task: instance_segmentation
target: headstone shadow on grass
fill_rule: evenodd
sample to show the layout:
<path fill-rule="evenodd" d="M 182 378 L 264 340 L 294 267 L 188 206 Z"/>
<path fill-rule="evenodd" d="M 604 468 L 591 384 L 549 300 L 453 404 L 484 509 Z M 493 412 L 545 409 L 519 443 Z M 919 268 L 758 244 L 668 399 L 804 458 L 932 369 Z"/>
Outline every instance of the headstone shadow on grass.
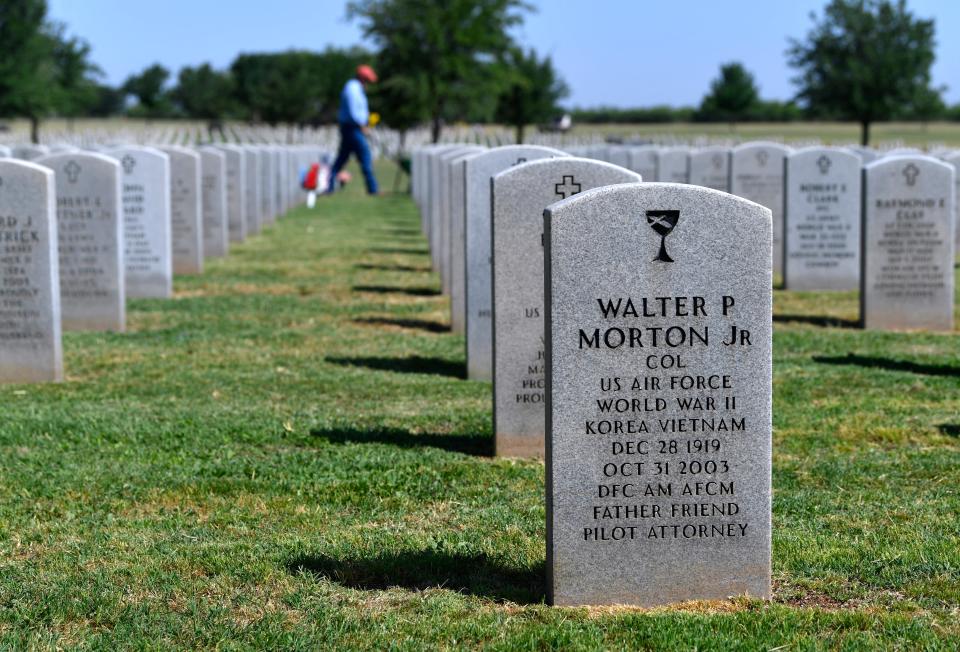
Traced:
<path fill-rule="evenodd" d="M 355 319 L 354 323 L 365 325 L 378 326 L 393 326 L 410 329 L 425 331 L 431 333 L 449 333 L 451 329 L 449 325 L 433 321 L 407 318 L 364 317 Z"/>
<path fill-rule="evenodd" d="M 363 292 L 383 294 L 389 294 L 394 293 L 412 296 L 431 297 L 440 295 L 439 291 L 433 288 L 384 286 L 374 285 L 356 285 L 351 289 L 356 292 Z"/>
<path fill-rule="evenodd" d="M 326 579 L 349 588 L 361 590 L 383 590 L 396 587 L 416 591 L 440 588 L 498 601 L 506 601 L 523 604 L 541 603 L 545 600 L 544 585 L 544 570 L 542 564 L 529 570 L 507 568 L 483 555 L 463 555 L 427 550 L 380 554 L 375 557 L 338 559 L 324 555 L 297 557 L 286 564 L 287 571 L 293 574 L 307 573 L 319 579 Z"/>
<path fill-rule="evenodd" d="M 408 228 L 386 227 L 377 229 L 373 232 L 377 235 L 409 236 L 419 238 L 417 239 L 424 237 L 419 228 Z"/>
<path fill-rule="evenodd" d="M 956 438 L 960 438 L 960 424 L 942 424 L 938 426 L 939 431 L 944 435 Z"/>
<path fill-rule="evenodd" d="M 462 379 L 466 378 L 465 366 L 463 362 L 455 361 L 432 357 L 424 357 L 415 355 L 402 358 L 374 357 L 329 357 L 325 360 L 330 363 L 347 366 L 362 367 L 379 371 L 389 371 L 401 373 L 409 373 L 447 376 Z"/>
<path fill-rule="evenodd" d="M 772 319 L 776 323 L 803 323 L 821 327 L 848 328 L 858 328 L 859 324 L 858 320 L 854 320 L 828 316 L 816 315 L 775 314 Z"/>
<path fill-rule="evenodd" d="M 818 363 L 838 365 L 851 365 L 891 371 L 900 371 L 933 376 L 960 377 L 960 367 L 955 366 L 921 363 L 904 360 L 898 360 L 886 358 L 849 354 L 845 356 L 814 356 L 813 360 Z"/>
<path fill-rule="evenodd" d="M 363 270 L 386 271 L 413 272 L 426 273 L 430 272 L 430 269 L 426 267 L 422 267 L 396 264 L 377 264 L 362 263 L 354 265 L 355 269 Z"/>
<path fill-rule="evenodd" d="M 367 444 L 382 444 L 405 448 L 419 448 L 424 447 L 435 448 L 458 453 L 484 457 L 493 457 L 493 438 L 490 432 L 454 433 L 450 434 L 432 433 L 417 433 L 399 428 L 383 428 L 375 427 L 368 429 L 341 427 L 342 428 L 311 429 L 311 436 L 336 444 L 362 443 Z"/>
<path fill-rule="evenodd" d="M 372 253 L 395 254 L 425 255 L 429 253 L 428 249 L 418 248 L 414 249 L 390 247 L 390 248 L 378 247 L 367 250 Z"/>

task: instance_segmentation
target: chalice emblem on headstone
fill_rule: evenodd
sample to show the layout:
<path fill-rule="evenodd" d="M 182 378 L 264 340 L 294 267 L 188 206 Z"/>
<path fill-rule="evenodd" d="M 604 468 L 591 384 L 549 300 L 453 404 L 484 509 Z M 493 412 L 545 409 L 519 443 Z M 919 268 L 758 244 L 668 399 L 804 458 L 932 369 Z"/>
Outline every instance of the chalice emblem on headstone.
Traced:
<path fill-rule="evenodd" d="M 665 239 L 674 229 L 679 219 L 680 214 L 680 210 L 648 210 L 646 213 L 647 221 L 650 226 L 661 238 L 658 255 L 652 260 L 664 262 L 674 262 L 667 252 L 665 245 Z"/>

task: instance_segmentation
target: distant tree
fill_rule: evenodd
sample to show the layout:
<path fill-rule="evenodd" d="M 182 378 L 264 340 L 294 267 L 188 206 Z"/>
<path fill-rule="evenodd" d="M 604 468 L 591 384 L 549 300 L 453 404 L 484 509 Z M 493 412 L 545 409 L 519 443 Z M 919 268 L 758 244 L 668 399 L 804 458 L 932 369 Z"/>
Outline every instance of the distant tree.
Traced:
<path fill-rule="evenodd" d="M 171 97 L 186 117 L 211 121 L 220 121 L 230 113 L 234 106 L 234 85 L 230 73 L 215 70 L 208 62 L 196 67 L 184 67 L 179 71 L 177 85 L 171 90 Z"/>
<path fill-rule="evenodd" d="M 76 37 L 67 37 L 65 27 L 58 23 L 48 27 L 48 34 L 51 40 L 51 50 L 53 59 L 55 83 L 54 109 L 56 113 L 69 119 L 90 114 L 99 100 L 98 79 L 102 74 L 102 70 L 90 61 L 90 47 L 87 42 Z"/>
<path fill-rule="evenodd" d="M 941 119 L 946 115 L 947 107 L 943 99 L 942 95 L 946 88 L 939 88 L 929 87 L 916 93 L 909 108 L 909 118 L 921 121 L 925 130 L 930 121 Z"/>
<path fill-rule="evenodd" d="M 719 76 L 711 82 L 709 93 L 703 98 L 698 113 L 698 118 L 707 121 L 723 121 L 733 123 L 746 120 L 759 101 L 759 93 L 753 76 L 739 61 L 721 65 Z"/>
<path fill-rule="evenodd" d="M 803 118 L 803 113 L 796 103 L 792 101 L 764 100 L 760 99 L 750 111 L 750 120 L 765 122 L 790 122 L 799 120 Z"/>
<path fill-rule="evenodd" d="M 556 116 L 561 110 L 558 105 L 559 101 L 569 95 L 569 89 L 557 73 L 549 56 L 540 59 L 534 49 L 526 53 L 518 48 L 511 48 L 505 60 L 505 87 L 498 98 L 497 111 L 497 121 L 516 127 L 516 143 L 523 143 L 525 126 L 549 120 Z"/>
<path fill-rule="evenodd" d="M 346 82 L 354 76 L 358 65 L 371 63 L 374 59 L 374 55 L 362 47 L 353 47 L 345 49 L 328 48 L 319 53 L 315 53 L 312 65 L 315 102 L 315 109 L 312 122 L 335 122 L 341 93 Z"/>
<path fill-rule="evenodd" d="M 930 89 L 930 69 L 935 57 L 934 21 L 915 18 L 907 9 L 905 0 L 830 0 L 821 19 L 811 14 L 814 25 L 803 41 L 791 39 L 788 51 L 789 63 L 801 72 L 793 81 L 799 87 L 798 97 L 812 113 L 860 122 L 861 127 L 861 144 L 869 145 L 871 123 L 889 119 L 913 104 Z"/>
<path fill-rule="evenodd" d="M 0 115 L 27 118 L 31 124 L 31 140 L 39 142 L 39 126 L 41 118 L 48 114 L 54 106 L 56 90 L 54 64 L 52 57 L 52 40 L 45 31 L 46 2 L 42 0 L 3 0 L 0 4 Z"/>
<path fill-rule="evenodd" d="M 376 65 L 377 73 L 382 76 L 382 81 L 371 88 L 370 102 L 381 115 L 383 124 L 400 132 L 400 147 L 403 148 L 406 132 L 427 119 L 424 99 L 426 94 L 425 81 L 421 75 L 414 74 L 410 75 L 393 69 L 388 62 L 378 59 Z"/>
<path fill-rule="evenodd" d="M 506 82 L 505 68 L 502 61 L 481 61 L 472 69 L 470 75 L 449 86 L 449 99 L 444 106 L 441 116 L 441 124 L 447 124 L 455 122 L 480 123 L 489 123 L 495 121 L 499 96 Z M 426 104 L 429 113 L 429 95 L 427 95 L 428 100 Z M 428 116 L 428 121 L 432 122 L 432 116 Z"/>
<path fill-rule="evenodd" d="M 88 111 L 87 115 L 95 117 L 106 117 L 118 115 L 123 112 L 125 105 L 125 92 L 121 89 L 105 84 L 94 84 L 94 96 Z"/>
<path fill-rule="evenodd" d="M 173 115 L 173 106 L 165 87 L 170 75 L 170 71 L 158 63 L 148 67 L 138 74 L 129 76 L 122 85 L 124 92 L 135 97 L 138 103 L 131 111 L 132 115 L 150 118 L 167 117 Z"/>
<path fill-rule="evenodd" d="M 521 0 L 453 0 L 442 2 L 434 0 L 352 0 L 347 7 L 347 18 L 359 20 L 363 33 L 380 49 L 379 58 L 391 61 L 394 68 L 411 78 L 422 77 L 426 92 L 421 99 L 425 104 L 424 109 L 431 121 L 431 132 L 434 143 L 439 139 L 442 122 L 447 108 L 466 93 L 478 91 L 478 85 L 470 83 L 483 69 L 483 65 L 503 56 L 511 44 L 509 29 L 522 21 L 522 12 L 531 8 Z"/>
<path fill-rule="evenodd" d="M 323 52 L 293 51 L 265 54 L 241 54 L 232 62 L 230 70 L 234 80 L 236 99 L 247 113 L 247 118 L 256 121 L 262 120 L 271 124 L 282 123 L 315 123 L 335 119 L 340 93 L 345 82 L 354 75 L 356 66 L 371 59 L 371 54 L 360 48 L 341 49 L 329 48 Z"/>

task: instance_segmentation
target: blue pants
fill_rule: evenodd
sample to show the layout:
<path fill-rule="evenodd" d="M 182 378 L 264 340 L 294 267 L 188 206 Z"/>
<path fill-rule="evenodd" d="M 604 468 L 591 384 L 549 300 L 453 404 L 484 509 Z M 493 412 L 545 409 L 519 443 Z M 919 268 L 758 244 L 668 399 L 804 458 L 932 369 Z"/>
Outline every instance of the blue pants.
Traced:
<path fill-rule="evenodd" d="M 372 166 L 372 159 L 369 148 L 361 127 L 354 125 L 340 124 L 340 141 L 338 153 L 332 169 L 328 188 L 328 192 L 334 192 L 337 175 L 346 164 L 351 154 L 356 156 L 360 164 L 365 180 L 367 190 L 370 195 L 378 192 L 378 187 Z"/>

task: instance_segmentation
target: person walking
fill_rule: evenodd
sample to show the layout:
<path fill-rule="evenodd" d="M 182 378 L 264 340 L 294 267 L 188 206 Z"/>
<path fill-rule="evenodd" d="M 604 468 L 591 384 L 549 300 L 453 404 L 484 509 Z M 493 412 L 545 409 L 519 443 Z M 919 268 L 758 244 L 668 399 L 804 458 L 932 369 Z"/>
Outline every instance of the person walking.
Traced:
<path fill-rule="evenodd" d="M 368 124 L 370 116 L 365 88 L 368 84 L 376 83 L 378 79 L 373 69 L 367 65 L 359 65 L 356 71 L 355 77 L 346 82 L 341 94 L 338 116 L 340 139 L 338 153 L 331 171 L 327 191 L 332 194 L 336 189 L 337 177 L 341 170 L 346 164 L 351 154 L 356 156 L 361 167 L 365 180 L 367 191 L 370 195 L 378 195 L 378 186 L 372 165 L 372 159 L 366 136 L 369 132 Z"/>

